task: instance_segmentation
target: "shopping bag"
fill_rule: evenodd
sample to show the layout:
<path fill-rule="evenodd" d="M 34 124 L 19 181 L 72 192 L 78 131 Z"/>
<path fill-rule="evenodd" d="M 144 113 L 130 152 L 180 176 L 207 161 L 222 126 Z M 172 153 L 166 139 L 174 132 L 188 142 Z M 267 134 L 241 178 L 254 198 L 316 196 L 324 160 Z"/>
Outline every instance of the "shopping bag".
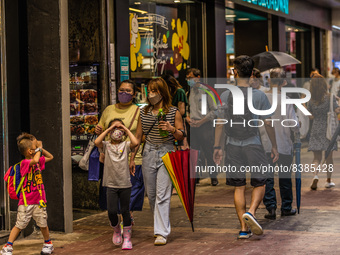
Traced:
<path fill-rule="evenodd" d="M 297 109 L 297 110 L 296 114 L 301 125 L 300 128 L 300 139 L 304 139 L 307 135 L 308 134 L 310 121 L 309 117 L 304 114 L 300 109 Z"/>
<path fill-rule="evenodd" d="M 79 167 L 84 170 L 88 170 L 89 166 L 89 158 L 92 151 L 95 146 L 94 142 L 95 140 L 95 136 L 92 136 L 88 144 L 83 157 L 82 158 L 79 162 Z"/>
<path fill-rule="evenodd" d="M 331 140 L 333 135 L 334 134 L 337 127 L 339 123 L 337 116 L 338 115 L 334 112 L 333 105 L 333 92 L 330 97 L 330 109 L 328 113 L 327 114 L 327 127 L 326 138 L 329 140 Z M 339 136 L 338 139 L 336 140 L 339 140 Z"/>
<path fill-rule="evenodd" d="M 88 180 L 91 181 L 98 181 L 100 178 L 100 160 L 99 162 L 100 153 L 97 147 L 94 147 L 92 151 L 91 152 L 89 159 L 88 176 Z"/>

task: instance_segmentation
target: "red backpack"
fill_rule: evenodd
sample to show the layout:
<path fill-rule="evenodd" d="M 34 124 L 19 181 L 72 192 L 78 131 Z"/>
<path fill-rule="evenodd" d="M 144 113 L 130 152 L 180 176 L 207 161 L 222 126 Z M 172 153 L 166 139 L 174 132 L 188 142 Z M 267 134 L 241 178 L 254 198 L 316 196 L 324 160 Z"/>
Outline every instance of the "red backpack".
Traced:
<path fill-rule="evenodd" d="M 21 164 L 21 161 L 13 166 L 10 167 L 6 173 L 4 179 L 7 183 L 7 190 L 11 199 L 18 200 L 19 200 L 20 196 L 20 189 L 22 192 L 23 196 L 25 205 L 27 204 L 26 202 L 26 198 L 23 190 L 22 189 L 23 183 L 25 179 L 25 176 L 21 176 L 20 168 Z"/>

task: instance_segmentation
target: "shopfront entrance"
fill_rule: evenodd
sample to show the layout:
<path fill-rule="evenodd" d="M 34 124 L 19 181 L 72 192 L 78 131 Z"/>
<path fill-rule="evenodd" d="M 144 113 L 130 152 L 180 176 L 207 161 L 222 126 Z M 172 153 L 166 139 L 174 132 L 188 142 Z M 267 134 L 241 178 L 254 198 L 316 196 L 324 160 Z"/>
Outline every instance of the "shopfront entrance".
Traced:
<path fill-rule="evenodd" d="M 326 20 L 317 25 L 310 20 L 304 18 L 305 10 L 310 3 L 304 3 L 306 6 L 297 1 L 293 1 L 289 2 L 289 8 L 275 10 L 270 8 L 266 8 L 255 5 L 250 1 L 226 1 L 225 11 L 226 27 L 225 25 L 226 39 L 226 44 L 227 76 L 232 78 L 232 74 L 231 69 L 233 60 L 236 56 L 243 55 L 253 56 L 267 50 L 284 52 L 289 54 L 301 61 L 302 65 L 294 65 L 285 67 L 288 78 L 299 78 L 308 77 L 312 68 L 318 68 L 324 76 L 327 71 L 327 45 L 326 32 L 329 25 Z M 322 15 L 319 13 L 327 12 L 327 10 L 314 8 L 313 13 L 316 15 Z M 303 84 L 295 84 L 299 87 Z"/>

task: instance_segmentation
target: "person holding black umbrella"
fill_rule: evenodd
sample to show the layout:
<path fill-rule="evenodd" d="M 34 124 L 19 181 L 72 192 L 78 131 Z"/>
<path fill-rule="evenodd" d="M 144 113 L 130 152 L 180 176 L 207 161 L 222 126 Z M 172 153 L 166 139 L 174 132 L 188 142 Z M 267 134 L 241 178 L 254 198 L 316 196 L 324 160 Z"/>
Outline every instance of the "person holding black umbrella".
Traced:
<path fill-rule="evenodd" d="M 293 161 L 293 142 L 291 139 L 291 131 L 295 132 L 299 132 L 299 125 L 294 126 L 294 124 L 298 122 L 293 105 L 289 104 L 286 105 L 286 115 L 281 115 L 281 96 L 278 96 L 278 106 L 272 117 L 273 119 L 280 120 L 273 123 L 276 132 L 275 132 L 278 150 L 279 154 L 279 158 L 277 162 L 273 164 L 271 157 L 271 149 L 272 145 L 264 127 L 260 127 L 261 140 L 269 162 L 273 166 L 277 165 L 284 168 L 289 169 L 289 171 L 284 171 L 286 170 L 279 171 L 279 184 L 281 200 L 281 216 L 291 216 L 296 214 L 296 209 L 292 209 L 293 196 L 291 174 L 291 165 Z M 272 220 L 276 219 L 276 213 L 277 203 L 276 194 L 274 186 L 274 171 L 269 171 L 265 189 L 265 193 L 263 201 L 268 212 L 264 217 Z M 284 70 L 280 68 L 275 68 L 270 71 L 270 90 L 265 94 L 272 105 L 272 97 L 273 90 L 275 87 L 280 95 L 281 93 L 281 88 L 286 85 L 286 74 Z M 291 127 L 281 126 L 281 121 L 285 120 L 295 120 L 295 123 L 292 121 L 287 125 Z"/>
<path fill-rule="evenodd" d="M 320 75 L 314 75 L 311 81 L 310 91 L 311 93 L 311 100 L 308 105 L 308 110 L 313 115 L 309 117 L 313 119 L 313 123 L 309 142 L 308 151 L 313 151 L 314 157 L 312 164 L 315 168 L 314 177 L 311 186 L 311 190 L 316 190 L 319 178 L 318 173 L 320 172 L 320 168 L 323 169 L 323 166 L 320 166 L 322 158 L 322 151 L 326 151 L 328 146 L 329 146 L 330 140 L 328 140 L 326 136 L 327 128 L 327 114 L 330 108 L 330 100 L 333 100 L 334 110 L 336 113 L 340 113 L 340 108 L 338 105 L 335 97 L 331 98 L 331 96 L 328 92 L 327 81 Z M 326 159 L 327 169 L 327 180 L 325 186 L 326 188 L 330 188 L 336 185 L 331 181 L 331 177 L 332 171 L 331 167 L 333 164 L 332 151 Z M 335 143 L 331 151 L 337 150 L 337 144 Z"/>

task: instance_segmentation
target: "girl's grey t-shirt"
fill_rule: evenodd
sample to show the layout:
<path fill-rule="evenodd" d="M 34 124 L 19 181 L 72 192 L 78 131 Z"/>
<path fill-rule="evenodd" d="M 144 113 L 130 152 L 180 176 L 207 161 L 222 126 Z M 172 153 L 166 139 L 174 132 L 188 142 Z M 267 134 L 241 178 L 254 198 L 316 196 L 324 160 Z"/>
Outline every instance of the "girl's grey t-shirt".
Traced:
<path fill-rule="evenodd" d="M 103 148 L 105 155 L 104 165 L 103 182 L 103 187 L 118 188 L 130 188 L 131 186 L 128 156 L 130 152 L 130 141 L 125 141 L 116 145 L 108 141 L 103 141 Z"/>

